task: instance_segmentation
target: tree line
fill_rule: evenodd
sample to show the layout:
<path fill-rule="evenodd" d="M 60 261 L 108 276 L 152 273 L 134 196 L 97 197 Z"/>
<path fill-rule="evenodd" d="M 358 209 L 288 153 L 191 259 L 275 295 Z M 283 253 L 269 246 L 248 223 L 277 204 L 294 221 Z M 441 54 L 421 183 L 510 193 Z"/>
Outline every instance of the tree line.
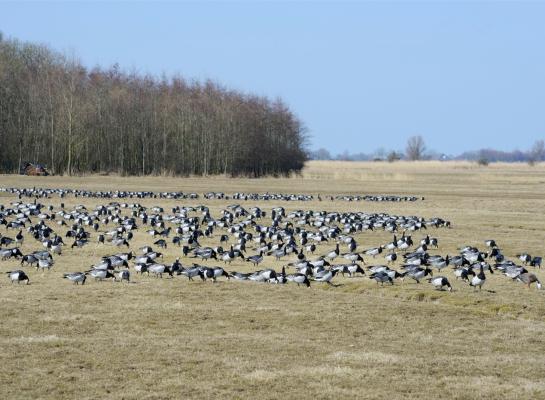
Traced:
<path fill-rule="evenodd" d="M 346 151 L 335 156 L 330 153 L 327 149 L 321 148 L 317 150 L 309 152 L 309 158 L 315 160 L 363 161 L 389 161 L 406 160 L 410 161 L 425 160 L 460 160 L 475 161 L 481 164 L 487 164 L 490 162 L 526 162 L 532 165 L 540 162 L 545 161 L 545 141 L 541 139 L 535 141 L 531 148 L 525 151 L 518 150 L 508 151 L 503 151 L 492 149 L 483 149 L 472 151 L 467 151 L 459 155 L 450 155 L 433 151 L 429 151 L 422 136 L 419 135 L 408 138 L 404 152 L 380 148 L 372 153 L 350 153 Z"/>
<path fill-rule="evenodd" d="M 113 172 L 129 175 L 153 174 L 198 175 L 224 174 L 238 176 L 284 175 L 301 170 L 306 159 L 306 136 L 303 124 L 280 99 L 273 100 L 228 89 L 215 82 L 188 81 L 181 76 L 159 77 L 122 71 L 118 66 L 87 68 L 74 57 L 68 57 L 46 46 L 3 37 L 0 32 L 0 172 L 16 172 L 25 160 L 45 164 L 52 173 L 61 174 Z"/>

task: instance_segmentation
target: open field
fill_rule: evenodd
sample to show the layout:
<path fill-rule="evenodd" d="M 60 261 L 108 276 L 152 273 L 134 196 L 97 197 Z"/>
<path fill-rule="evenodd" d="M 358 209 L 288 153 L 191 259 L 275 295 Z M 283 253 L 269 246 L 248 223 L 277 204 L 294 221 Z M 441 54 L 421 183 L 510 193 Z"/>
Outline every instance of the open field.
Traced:
<path fill-rule="evenodd" d="M 31 285 L 11 285 L 4 275 L 0 281 L 0 399 L 105 399 L 236 398 L 255 399 L 298 398 L 441 399 L 545 399 L 545 291 L 529 290 L 499 274 L 489 275 L 482 292 L 476 292 L 465 283 L 456 281 L 450 268 L 443 271 L 455 288 L 452 293 L 435 291 L 426 281 L 418 285 L 410 280 L 383 288 L 367 278 L 334 277 L 337 288 L 314 283 L 311 288 L 243 282 L 190 282 L 184 277 L 158 279 L 132 274 L 132 284 L 90 281 L 79 288 L 60 278 L 64 272 L 83 271 L 105 255 L 120 251 L 112 246 L 97 246 L 93 237 L 90 244 L 76 251 L 67 246 L 50 272 L 29 271 Z M 104 189 L 205 191 L 331 194 L 384 194 L 424 196 L 425 200 L 407 203 L 326 201 L 297 202 L 265 201 L 240 202 L 246 208 L 257 205 L 268 212 L 273 208 L 376 212 L 444 218 L 452 222 L 453 229 L 428 229 L 439 241 L 439 248 L 430 254 L 453 255 L 462 244 L 484 248 L 484 239 L 495 239 L 508 259 L 523 251 L 536 255 L 545 255 L 545 165 L 534 166 L 498 164 L 483 168 L 469 163 L 368 163 L 310 162 L 300 177 L 248 179 L 91 176 L 35 178 L 0 174 L 0 187 L 34 187 Z M 213 216 L 235 200 L 127 200 L 149 206 L 162 205 L 167 213 L 173 205 L 208 205 Z M 365 232 L 355 235 L 360 251 L 392 240 L 389 232 Z M 66 208 L 82 203 L 91 209 L 107 200 L 65 198 Z M 131 250 L 153 242 L 143 228 L 136 231 Z M 181 255 L 180 248 L 168 245 L 164 263 L 170 263 Z M 294 257 L 277 262 L 269 256 L 261 266 L 279 269 Z M 23 246 L 23 254 L 42 248 L 29 235 Z M 227 270 L 248 271 L 255 269 L 238 259 Z M 15 261 L 0 261 L 0 271 L 7 271 L 20 265 Z M 321 245 L 316 254 L 324 254 L 335 246 L 331 242 Z M 17 199 L 0 192 L 0 205 Z M 58 207 L 60 200 L 56 197 L 39 201 Z M 365 257 L 368 264 L 383 264 L 385 259 Z M 413 237 L 419 241 L 427 232 L 415 232 Z M 545 270 L 537 270 L 538 277 L 545 282 Z"/>

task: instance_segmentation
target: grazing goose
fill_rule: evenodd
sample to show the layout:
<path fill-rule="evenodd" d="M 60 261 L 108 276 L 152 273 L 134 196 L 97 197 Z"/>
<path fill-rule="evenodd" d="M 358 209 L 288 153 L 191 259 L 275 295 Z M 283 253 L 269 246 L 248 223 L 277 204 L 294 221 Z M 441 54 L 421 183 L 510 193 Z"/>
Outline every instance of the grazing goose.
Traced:
<path fill-rule="evenodd" d="M 542 287 L 541 283 L 535 274 L 526 272 L 527 273 L 520 274 L 516 279 L 521 282 L 525 283 L 527 285 L 528 289 L 530 289 L 530 285 L 535 282 L 537 288 L 539 291 Z"/>
<path fill-rule="evenodd" d="M 148 273 L 152 273 L 157 278 L 162 278 L 163 273 L 167 273 L 170 277 L 173 277 L 173 274 L 170 268 L 170 267 L 167 266 L 163 264 L 152 264 L 147 267 Z"/>
<path fill-rule="evenodd" d="M 229 280 L 230 276 L 223 268 L 219 267 L 209 268 L 211 267 L 203 267 L 201 271 L 202 273 L 201 277 L 203 280 L 212 279 L 215 284 L 217 278 L 223 276 L 227 277 Z"/>
<path fill-rule="evenodd" d="M 383 286 L 385 282 L 390 282 L 392 286 L 393 285 L 394 285 L 393 279 L 384 271 L 381 271 L 373 273 L 369 276 L 369 278 L 375 280 L 378 284 L 379 282 Z"/>
<path fill-rule="evenodd" d="M 469 282 L 469 275 L 475 276 L 475 272 L 471 268 L 463 267 L 459 267 L 461 268 L 457 268 L 454 270 L 454 274 L 456 277 L 456 279 L 460 278 L 465 281 Z"/>
<path fill-rule="evenodd" d="M 45 270 L 45 269 L 49 270 L 53 267 L 54 263 L 53 260 L 45 259 L 40 259 L 39 261 L 38 259 L 38 264 L 36 267 L 36 269 L 40 269 Z"/>
<path fill-rule="evenodd" d="M 287 282 L 288 281 L 296 283 L 299 287 L 302 284 L 307 285 L 305 286 L 310 287 L 310 281 L 306 275 L 298 273 L 294 273 L 296 274 L 292 274 L 286 275 Z"/>
<path fill-rule="evenodd" d="M 416 267 L 409 270 L 405 273 L 405 276 L 407 276 L 413 279 L 419 284 L 421 279 L 428 275 L 433 276 L 433 273 L 431 269 L 428 268 L 424 268 Z"/>
<path fill-rule="evenodd" d="M 450 261 L 448 254 L 444 260 L 442 257 L 431 259 L 430 260 L 431 265 L 436 268 L 440 271 L 448 266 Z"/>
<path fill-rule="evenodd" d="M 380 246 L 376 248 L 372 248 L 367 250 L 366 249 L 364 253 L 373 257 L 374 258 L 379 254 L 382 252 L 383 248 L 384 247 Z"/>
<path fill-rule="evenodd" d="M 427 280 L 438 290 L 443 290 L 443 286 L 444 288 L 446 286 L 448 291 L 452 291 L 452 287 L 447 278 L 443 276 L 438 276 L 436 277 L 428 278 Z"/>
<path fill-rule="evenodd" d="M 118 280 L 122 282 L 125 281 L 130 282 L 130 274 L 129 270 L 125 270 L 127 269 L 118 271 L 116 277 L 114 278 L 116 281 Z"/>
<path fill-rule="evenodd" d="M 388 264 L 394 263 L 397 259 L 397 254 L 395 253 L 391 253 L 387 255 L 386 254 L 385 258 Z"/>
<path fill-rule="evenodd" d="M 79 283 L 84 284 L 85 284 L 86 278 L 86 273 L 80 272 L 77 272 L 73 273 L 67 273 L 63 275 L 63 278 L 67 279 L 73 282 L 74 284 L 78 285 Z"/>
<path fill-rule="evenodd" d="M 345 253 L 347 254 L 343 254 L 343 257 L 348 260 L 352 262 L 354 264 L 359 261 L 365 263 L 364 259 L 362 258 L 360 254 L 356 253 Z"/>
<path fill-rule="evenodd" d="M 115 280 L 115 277 L 110 271 L 101 269 L 93 269 L 89 271 L 86 272 L 96 280 L 94 281 L 104 281 L 102 280 L 107 279 L 111 278 Z"/>
<path fill-rule="evenodd" d="M 200 276 L 203 281 L 204 277 L 200 266 L 194 264 L 193 267 L 181 270 L 178 273 L 187 277 L 188 277 L 188 280 L 192 281 L 194 277 Z"/>
<path fill-rule="evenodd" d="M 324 282 L 330 285 L 334 285 L 330 282 L 336 274 L 338 272 L 335 270 L 331 270 L 327 271 L 324 271 L 314 275 L 314 280 L 318 282 Z"/>
<path fill-rule="evenodd" d="M 21 270 L 16 270 L 12 271 L 8 271 L 5 273 L 9 275 L 8 276 L 12 284 L 16 280 L 18 284 L 22 281 L 26 281 L 27 286 L 29 283 L 29 279 L 25 272 Z"/>
<path fill-rule="evenodd" d="M 230 276 L 234 278 L 236 280 L 248 280 L 250 275 L 252 274 L 248 273 L 244 273 L 233 271 L 234 272 L 230 272 Z"/>

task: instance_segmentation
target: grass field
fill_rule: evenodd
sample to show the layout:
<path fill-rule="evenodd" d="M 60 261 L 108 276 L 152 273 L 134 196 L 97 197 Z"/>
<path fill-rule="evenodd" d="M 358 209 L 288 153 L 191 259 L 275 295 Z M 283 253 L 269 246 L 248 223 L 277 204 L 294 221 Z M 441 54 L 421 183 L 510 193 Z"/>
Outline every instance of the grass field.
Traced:
<path fill-rule="evenodd" d="M 545 399 L 545 291 L 529 290 L 499 274 L 490 275 L 482 292 L 475 292 L 467 284 L 456 281 L 450 268 L 443 273 L 453 282 L 454 292 L 438 292 L 426 283 L 406 282 L 382 288 L 367 278 L 335 278 L 336 287 L 315 284 L 309 289 L 292 285 L 272 285 L 243 282 L 188 282 L 186 278 L 160 279 L 132 274 L 132 284 L 88 281 L 87 285 L 76 287 L 61 278 L 63 272 L 82 271 L 105 255 L 119 251 L 111 246 L 97 246 L 93 243 L 80 250 L 65 249 L 50 272 L 29 271 L 31 286 L 11 285 L 4 275 L 0 281 L 0 399 L 169 399 L 174 398 L 315 399 L 338 398 L 398 399 Z M 411 203 L 331 202 L 241 202 L 246 207 L 257 205 L 267 211 L 273 208 L 379 212 L 404 215 L 436 216 L 451 220 L 453 229 L 430 229 L 439 239 L 439 249 L 431 254 L 454 254 L 463 244 L 484 248 L 484 240 L 494 238 L 508 258 L 524 250 L 533 255 L 545 255 L 545 166 L 495 164 L 485 168 L 469 163 L 371 163 L 309 162 L 301 176 L 289 178 L 244 179 L 92 176 L 33 178 L 0 174 L 0 186 L 120 189 L 245 192 L 278 192 L 324 194 L 391 194 L 424 196 L 425 200 Z M 174 205 L 209 205 L 213 216 L 233 201 L 202 200 L 141 200 L 145 206 L 162 205 L 167 212 Z M 361 249 L 378 246 L 392 240 L 386 232 L 365 232 L 355 236 Z M 133 250 L 152 241 L 141 228 L 130 246 Z M 101 202 L 97 199 L 65 199 L 67 208 L 80 203 L 92 208 Z M 41 245 L 28 237 L 23 246 L 24 253 L 39 249 Z M 228 270 L 251 271 L 249 264 L 236 260 Z M 181 250 L 168 246 L 164 262 L 172 262 Z M 268 257 L 262 265 L 278 269 L 290 259 L 277 262 Z M 0 261 L 0 272 L 17 268 L 16 261 Z M 331 243 L 321 246 L 316 254 L 324 254 L 335 246 Z M 16 200 L 0 192 L 0 205 Z M 365 258 L 369 264 L 385 263 L 382 258 Z M 59 207 L 59 198 L 41 201 Z M 416 232 L 413 236 L 419 240 L 426 232 Z M 536 273 L 545 282 L 545 271 Z"/>

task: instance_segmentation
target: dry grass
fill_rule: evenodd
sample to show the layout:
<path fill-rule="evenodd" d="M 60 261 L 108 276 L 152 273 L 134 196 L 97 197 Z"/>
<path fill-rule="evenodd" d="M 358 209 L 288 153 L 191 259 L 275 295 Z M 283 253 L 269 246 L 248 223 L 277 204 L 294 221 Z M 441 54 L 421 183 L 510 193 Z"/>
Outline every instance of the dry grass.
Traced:
<path fill-rule="evenodd" d="M 545 397 L 545 338 L 545 292 L 529 291 L 497 274 L 490 277 L 482 293 L 473 293 L 469 287 L 456 281 L 454 293 L 438 292 L 425 285 L 408 283 L 382 288 L 365 278 L 337 279 L 338 288 L 313 285 L 312 289 L 238 282 L 207 283 L 134 276 L 134 283 L 91 282 L 78 288 L 60 278 L 62 272 L 84 270 L 102 255 L 116 252 L 112 247 L 96 247 L 94 243 L 81 250 L 67 250 L 50 273 L 30 272 L 31 286 L 11 285 L 5 277 L 0 282 L 0 398 L 88 399 L 105 398 L 148 399 L 192 398 L 371 398 L 536 399 Z M 452 221 L 454 229 L 433 231 L 440 241 L 439 254 L 451 254 L 464 243 L 483 247 L 483 239 L 495 238 L 508 257 L 522 251 L 543 255 L 545 190 L 545 166 L 495 165 L 484 168 L 468 163 L 365 163 L 311 162 L 300 177 L 285 179 L 171 178 L 159 177 L 131 178 L 90 176 L 81 178 L 0 176 L 0 186 L 74 187 L 196 191 L 299 192 L 330 194 L 413 194 L 427 198 L 422 202 L 409 203 L 329 202 L 295 203 L 265 202 L 259 205 L 266 210 L 278 204 L 290 209 L 313 209 L 379 211 L 405 215 L 442 216 Z M 199 201 L 144 200 L 145 205 L 206 204 L 216 213 L 231 201 Z M 389 241 L 391 235 L 366 232 L 356 237 L 362 249 Z M 138 231 L 132 248 L 151 243 L 148 235 Z M 99 200 L 68 199 L 65 204 L 96 206 Z M 169 247 L 165 261 L 171 262 L 180 250 Z M 0 262 L 1 272 L 15 268 L 16 262 Z M 38 249 L 36 242 L 26 240 L 24 252 Z M 232 270 L 250 270 L 248 265 L 233 263 Z M 281 264 L 268 260 L 264 264 L 278 268 Z M 0 196 L 0 204 L 14 200 Z M 324 253 L 332 244 L 320 248 Z M 537 273 L 545 281 L 545 273 Z"/>

